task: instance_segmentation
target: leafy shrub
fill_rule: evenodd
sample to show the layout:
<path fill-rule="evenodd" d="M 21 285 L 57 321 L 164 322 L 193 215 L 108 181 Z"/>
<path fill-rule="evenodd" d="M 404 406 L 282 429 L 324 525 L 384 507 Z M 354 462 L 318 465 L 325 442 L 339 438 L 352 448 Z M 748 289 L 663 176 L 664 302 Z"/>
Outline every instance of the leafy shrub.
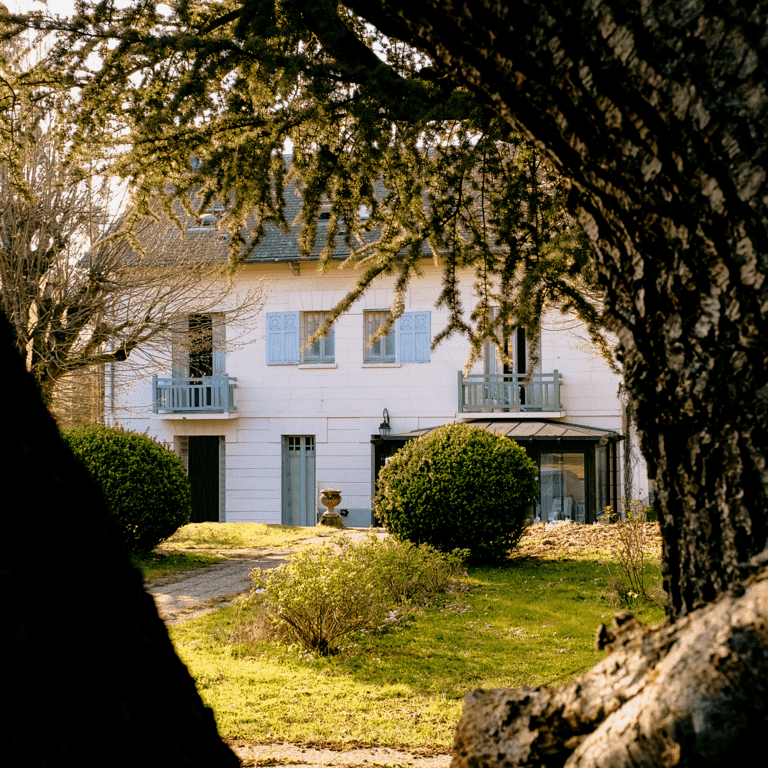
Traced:
<path fill-rule="evenodd" d="M 336 652 L 340 639 L 356 630 L 372 630 L 385 625 L 392 608 L 415 597 L 424 598 L 443 590 L 457 575 L 461 566 L 461 554 L 443 555 L 428 547 L 419 547 L 390 540 L 382 542 L 373 536 L 360 543 L 344 543 L 339 550 L 331 545 L 305 548 L 291 557 L 289 563 L 267 573 L 254 570 L 253 578 L 259 593 L 255 597 L 272 624 L 277 636 L 298 643 L 308 651 L 328 655 Z"/>
<path fill-rule="evenodd" d="M 650 557 L 646 551 L 647 543 L 647 512 L 651 508 L 634 499 L 627 503 L 626 497 L 622 497 L 623 515 L 613 513 L 611 507 L 606 507 L 606 515 L 614 527 L 618 543 L 618 555 L 620 574 L 614 577 L 610 567 L 606 564 L 609 574 L 610 585 L 618 597 L 620 603 L 626 607 L 633 608 L 635 602 L 641 601 L 651 605 L 663 605 L 663 595 L 653 574 L 654 568 L 648 568 L 649 560 L 652 565 L 654 558 Z"/>
<path fill-rule="evenodd" d="M 126 550 L 137 555 L 147 553 L 189 521 L 191 509 L 191 493 L 189 481 L 181 461 L 170 451 L 147 436 L 118 428 L 90 426 L 62 432 L 63 438 L 101 488 L 108 509 L 121 532 Z"/>
<path fill-rule="evenodd" d="M 440 553 L 428 544 L 418 545 L 406 541 L 402 542 L 390 537 L 380 541 L 373 538 L 368 551 L 362 550 L 360 554 L 369 558 L 369 567 L 374 574 L 379 588 L 386 596 L 388 604 L 395 605 L 425 599 L 445 591 L 461 572 L 462 564 L 468 553 L 460 550 L 450 553 Z"/>
<path fill-rule="evenodd" d="M 523 532 L 528 509 L 538 493 L 536 466 L 521 447 L 512 440 L 466 424 L 451 424 L 410 442 L 394 455 L 380 473 L 376 496 L 376 515 L 397 539 L 429 544 L 443 552 L 467 548 L 473 561 L 499 561 L 518 543 Z"/>

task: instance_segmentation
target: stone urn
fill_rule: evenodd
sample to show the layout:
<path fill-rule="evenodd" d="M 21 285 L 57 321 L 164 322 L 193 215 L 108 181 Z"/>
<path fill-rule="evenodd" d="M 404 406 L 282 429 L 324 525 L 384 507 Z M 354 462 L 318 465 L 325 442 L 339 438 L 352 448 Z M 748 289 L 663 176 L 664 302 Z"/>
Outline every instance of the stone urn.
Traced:
<path fill-rule="evenodd" d="M 318 525 L 340 528 L 345 527 L 342 521 L 342 516 L 334 510 L 341 501 L 341 494 L 340 490 L 334 489 L 325 489 L 320 491 L 320 503 L 327 508 L 318 521 Z"/>

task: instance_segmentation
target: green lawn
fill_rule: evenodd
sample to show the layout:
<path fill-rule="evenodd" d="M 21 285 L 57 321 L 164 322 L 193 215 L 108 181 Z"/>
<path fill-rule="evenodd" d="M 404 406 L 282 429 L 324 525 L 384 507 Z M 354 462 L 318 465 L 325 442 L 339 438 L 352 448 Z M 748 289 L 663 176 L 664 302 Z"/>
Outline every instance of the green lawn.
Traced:
<path fill-rule="evenodd" d="M 192 523 L 182 527 L 160 545 L 160 549 L 175 550 L 204 549 L 232 549 L 273 548 L 287 546 L 303 539 L 319 536 L 332 536 L 339 533 L 336 529 L 321 527 L 296 527 L 258 523 Z"/>
<path fill-rule="evenodd" d="M 335 529 L 294 527 L 253 523 L 192 523 L 182 527 L 169 538 L 161 543 L 156 551 L 143 556 L 134 556 L 131 561 L 141 571 L 145 581 L 202 567 L 221 561 L 226 556 L 213 553 L 242 549 L 271 549 L 291 546 L 302 540 L 320 536 L 327 537 L 340 534 Z"/>
<path fill-rule="evenodd" d="M 605 655 L 594 650 L 593 641 L 596 625 L 611 618 L 618 608 L 607 592 L 608 571 L 595 559 L 570 560 L 519 558 L 504 568 L 471 569 L 459 590 L 415 611 L 380 634 L 351 637 L 340 655 L 321 659 L 273 642 L 233 643 L 230 635 L 235 624 L 242 629 L 251 619 L 248 608 L 230 607 L 172 628 L 171 636 L 183 661 L 187 664 L 206 703 L 214 709 L 222 735 L 264 741 L 288 741 L 448 748 L 465 693 L 475 688 L 532 686 L 563 683 L 593 665 Z M 638 611 L 640 619 L 651 623 L 663 620 L 662 609 Z"/>

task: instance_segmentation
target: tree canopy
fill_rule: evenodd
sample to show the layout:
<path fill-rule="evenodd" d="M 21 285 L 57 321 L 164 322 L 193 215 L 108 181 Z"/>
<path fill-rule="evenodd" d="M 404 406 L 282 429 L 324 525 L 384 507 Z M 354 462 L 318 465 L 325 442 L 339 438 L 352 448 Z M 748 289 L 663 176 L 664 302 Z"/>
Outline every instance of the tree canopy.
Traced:
<path fill-rule="evenodd" d="M 329 2 L 256 2 L 174 6 L 177 16 L 203 14 L 196 28 L 158 16 L 150 2 L 123 16 L 109 2 L 74 22 L 76 34 L 64 44 L 85 64 L 90 49 L 114 53 L 91 82 L 107 90 L 113 73 L 128 87 L 118 112 L 130 122 L 158 121 L 141 147 L 184 177 L 187 158 L 172 151 L 179 136 L 197 136 L 212 128 L 200 176 L 220 183 L 215 168 L 221 145 L 238 158 L 235 121 L 232 137 L 218 133 L 218 108 L 225 109 L 211 96 L 211 110 L 193 111 L 207 81 L 206 56 L 223 61 L 242 56 L 264 80 L 239 81 L 240 67 L 215 71 L 224 76 L 224 97 L 240 82 L 252 88 L 241 102 L 244 130 L 241 179 L 273 163 L 277 187 L 262 189 L 263 211 L 277 217 L 277 202 L 266 199 L 280 187 L 279 141 L 269 141 L 273 115 L 283 112 L 251 108 L 280 93 L 279 108 L 291 104 L 291 96 L 306 96 L 284 113 L 298 135 L 307 130 L 308 179 L 324 178 L 338 212 L 337 145 L 320 141 L 344 123 L 343 114 L 323 107 L 320 114 L 336 120 L 323 132 L 311 118 L 317 104 L 334 106 L 337 85 L 351 105 L 370 104 L 372 148 L 390 147 L 390 138 L 423 104 L 438 108 L 439 94 L 427 98 L 443 81 L 491 124 L 493 113 L 536 144 L 565 180 L 569 203 L 589 237 L 596 274 L 605 291 L 607 320 L 619 335 L 625 378 L 635 408 L 644 453 L 656 480 L 670 619 L 686 618 L 654 630 L 636 626 L 625 614 L 599 640 L 614 653 L 593 671 L 564 687 L 474 693 L 468 701 L 456 738 L 455 765 L 744 765 L 758 754 L 766 717 L 768 554 L 768 2 L 738 4 L 726 0 L 668 0 L 664 3 L 518 0 L 514 5 L 485 0 L 451 4 L 442 0 L 346 0 L 388 40 L 403 40 L 429 54 L 433 61 L 400 82 L 398 68 L 374 63 L 363 78 L 358 71 L 369 61 L 343 30 L 358 29 L 358 41 L 378 34 Z M 45 464 L 68 467 L 53 438 L 31 441 L 26 411 L 11 420 L 12 438 L 26 450 L 13 454 L 15 477 L 36 481 L 27 453 Z M 30 662 L 20 668 L 48 669 L 34 641 L 45 634 L 25 615 L 14 656 Z M 130 706 L 107 708 L 101 703 L 134 680 L 98 688 L 105 675 L 89 682 L 82 708 L 99 701 L 99 712 L 137 712 Z M 81 749 L 78 728 L 67 722 L 66 736 L 52 739 L 63 755 Z M 388 106 L 402 119 L 375 131 Z M 144 12 L 168 45 L 142 26 Z M 51 488 L 58 489 L 68 473 L 53 474 Z M 41 519 L 56 503 L 46 495 Z M 27 678 L 11 688 L 30 691 Z"/>
<path fill-rule="evenodd" d="M 566 212 L 567 188 L 535 149 L 449 76 L 436 74 L 425 57 L 410 46 L 385 36 L 336 1 L 301 2 L 137 3 L 122 9 L 112 0 L 97 3 L 80 3 L 76 19 L 56 21 L 41 14 L 33 24 L 40 30 L 59 34 L 47 60 L 51 69 L 82 89 L 72 117 L 78 124 L 76 146 L 116 157 L 115 169 L 133 182 L 137 213 L 149 213 L 152 202 L 161 198 L 168 214 L 173 216 L 172 199 L 187 201 L 189 191 L 201 192 L 201 208 L 215 199 L 231 201 L 222 225 L 230 231 L 234 262 L 250 251 L 270 223 L 286 228 L 282 203 L 287 171 L 285 152 L 291 151 L 290 174 L 303 193 L 301 256 L 314 254 L 319 215 L 328 216 L 320 268 L 327 268 L 335 246 L 342 243 L 360 269 L 359 285 L 335 308 L 327 327 L 381 274 L 397 275 L 392 321 L 403 311 L 405 290 L 426 254 L 445 265 L 444 286 L 437 305 L 447 307 L 450 317 L 434 344 L 457 332 L 470 338 L 473 359 L 480 354 L 484 340 L 494 337 L 503 358 L 506 338 L 521 325 L 536 342 L 542 310 L 552 305 L 577 312 L 607 359 L 611 359 L 602 326 L 584 234 Z M 479 302 L 468 323 L 457 280 L 457 269 L 474 265 Z M 102 144 L 105 130 L 115 138 L 109 147 Z M 256 227 L 242 226 L 253 215 Z"/>
<path fill-rule="evenodd" d="M 508 7 L 480 0 L 473 9 L 421 0 L 408 4 L 347 1 L 358 15 L 332 0 L 228 0 L 222 3 L 135 3 L 123 10 L 106 1 L 78 6 L 80 15 L 69 23 L 38 19 L 36 27 L 61 34 L 48 61 L 81 88 L 78 147 L 107 126 L 127 148 L 118 165 L 136 186 L 140 211 L 168 180 L 178 196 L 201 185 L 205 201 L 232 190 L 235 202 L 229 214 L 234 256 L 246 247 L 239 223 L 253 209 L 259 225 L 282 220 L 286 141 L 293 147 L 292 171 L 305 197 L 303 251 L 310 251 L 321 206 L 329 205 L 328 238 L 320 263 L 327 266 L 334 237 L 353 243 L 356 235 L 378 227 L 380 238 L 350 256 L 365 267 L 358 286 L 336 310 L 342 312 L 379 273 L 396 273 L 395 318 L 402 309 L 402 294 L 427 247 L 446 265 L 440 304 L 450 308 L 450 322 L 437 341 L 456 331 L 468 334 L 475 356 L 486 336 L 498 336 L 536 316 L 548 300 L 578 309 L 596 336 L 598 313 L 580 287 L 591 274 L 583 237 L 562 214 L 563 203 L 576 213 L 588 238 L 608 322 L 618 336 L 625 380 L 656 489 L 665 546 L 665 577 L 671 616 L 681 615 L 714 598 L 740 577 L 739 566 L 768 542 L 768 415 L 765 379 L 765 215 L 761 194 L 766 179 L 764 51 L 765 5 L 743 10 L 716 2 L 670 2 L 662 8 L 550 4 L 523 1 L 512 15 Z M 480 301 L 469 325 L 463 315 L 456 275 L 462 265 L 475 265 Z M 549 163 L 527 176 L 524 159 L 541 151 Z M 537 193 L 522 200 L 506 193 L 533 184 Z M 374 185 L 381 178 L 386 192 L 380 199 Z M 495 322 L 489 307 L 502 305 Z"/>
<path fill-rule="evenodd" d="M 137 222 L 130 233 L 120 234 L 120 204 L 125 195 L 115 188 L 105 161 L 72 150 L 73 125 L 65 118 L 74 101 L 69 89 L 54 88 L 42 76 L 44 69 L 34 65 L 35 51 L 18 38 L 0 48 L 2 75 L 0 88 L 0 306 L 14 327 L 16 344 L 49 407 L 63 419 L 72 407 L 100 420 L 104 416 L 100 387 L 81 386 L 84 374 L 95 366 L 132 359 L 124 375 L 137 376 L 149 358 L 171 357 L 171 338 L 182 314 L 221 312 L 225 301 L 230 329 L 249 325 L 263 304 L 264 289 L 252 290 L 235 299 L 232 282 L 222 276 L 222 265 L 205 245 L 188 242 L 183 250 L 157 237 L 157 227 L 150 218 Z M 141 359 L 131 353 L 140 348 Z"/>

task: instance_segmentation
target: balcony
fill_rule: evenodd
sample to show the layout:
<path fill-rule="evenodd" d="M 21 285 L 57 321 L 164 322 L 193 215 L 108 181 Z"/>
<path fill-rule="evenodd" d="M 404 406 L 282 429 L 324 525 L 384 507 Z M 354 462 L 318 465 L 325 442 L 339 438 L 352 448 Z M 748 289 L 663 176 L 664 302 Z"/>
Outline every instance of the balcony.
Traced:
<path fill-rule="evenodd" d="M 471 374 L 465 378 L 461 371 L 458 372 L 458 413 L 537 413 L 562 414 L 562 405 L 560 397 L 561 375 L 557 370 L 551 373 L 533 373 L 526 382 L 526 374 Z"/>
<path fill-rule="evenodd" d="M 152 384 L 153 413 L 168 416 L 178 415 L 183 417 L 190 416 L 227 418 L 235 409 L 234 390 L 236 386 L 236 378 L 224 376 L 197 378 L 163 378 L 153 377 Z"/>

